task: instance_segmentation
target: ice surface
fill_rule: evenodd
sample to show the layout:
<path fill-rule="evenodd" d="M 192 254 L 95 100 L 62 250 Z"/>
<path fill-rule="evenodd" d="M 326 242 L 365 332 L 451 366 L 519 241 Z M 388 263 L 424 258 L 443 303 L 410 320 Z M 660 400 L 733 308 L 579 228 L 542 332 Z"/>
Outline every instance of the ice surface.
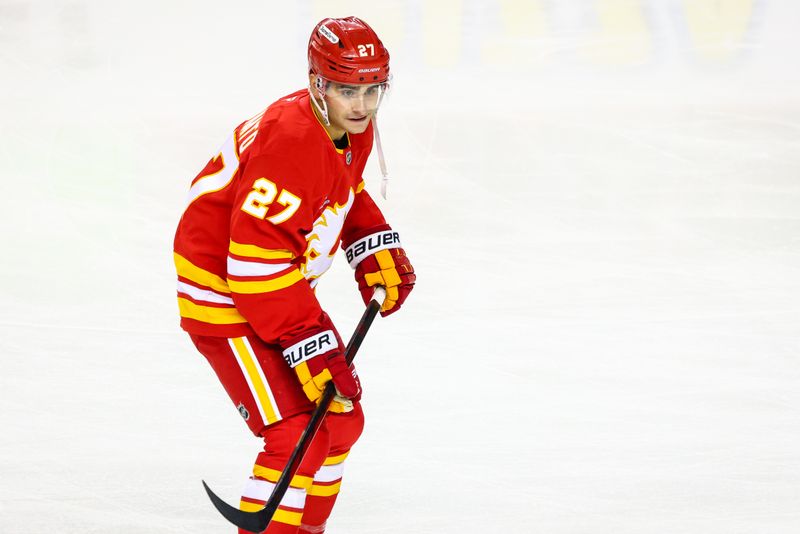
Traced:
<path fill-rule="evenodd" d="M 3 286 L 0 295 L 0 533 L 231 533 L 202 492 L 201 477 L 230 502 L 235 502 L 258 448 L 206 364 L 177 326 L 171 242 L 189 182 L 234 125 L 305 82 L 305 42 L 312 25 L 323 16 L 360 15 L 376 27 L 394 56 L 395 88 L 380 117 L 391 180 L 384 210 L 401 235 L 420 277 L 404 311 L 375 324 L 358 357 L 368 429 L 351 457 L 329 534 L 385 533 L 698 534 L 800 533 L 800 71 L 797 67 L 799 6 L 791 0 L 599 0 L 320 2 L 133 2 L 0 0 L 0 207 Z M 341 259 L 320 285 L 319 297 L 346 336 L 362 311 L 347 264 Z M 369 163 L 365 179 L 374 193 L 381 182 L 376 160 Z"/>

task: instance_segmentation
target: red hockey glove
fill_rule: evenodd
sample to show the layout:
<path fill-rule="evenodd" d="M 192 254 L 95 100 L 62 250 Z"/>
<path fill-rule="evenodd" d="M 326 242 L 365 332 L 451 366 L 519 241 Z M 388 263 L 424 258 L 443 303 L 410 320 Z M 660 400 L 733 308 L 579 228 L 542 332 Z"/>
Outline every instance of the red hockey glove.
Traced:
<path fill-rule="evenodd" d="M 294 369 L 306 395 L 313 402 L 318 402 L 323 392 L 327 382 L 332 380 L 340 396 L 356 401 L 361 398 L 361 388 L 357 373 L 353 367 L 348 367 L 343 354 L 343 344 L 334 326 L 327 315 L 323 313 L 324 319 L 323 325 L 317 331 L 307 332 L 287 343 L 282 353 L 288 365 Z"/>
<path fill-rule="evenodd" d="M 380 285 L 385 287 L 387 295 L 381 310 L 381 315 L 385 317 L 399 309 L 414 286 L 416 277 L 412 266 L 401 246 L 397 232 L 392 231 L 388 224 L 371 229 L 368 234 L 345 247 L 347 260 L 355 270 L 355 277 L 365 305 L 371 300 L 374 286 Z"/>

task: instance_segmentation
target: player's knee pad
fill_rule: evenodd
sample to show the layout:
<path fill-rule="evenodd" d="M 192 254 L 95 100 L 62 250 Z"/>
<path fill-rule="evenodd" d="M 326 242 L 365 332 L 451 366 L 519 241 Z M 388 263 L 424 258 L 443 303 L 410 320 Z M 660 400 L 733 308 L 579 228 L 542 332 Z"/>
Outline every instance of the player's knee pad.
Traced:
<path fill-rule="evenodd" d="M 287 418 L 278 423 L 266 427 L 261 434 L 265 441 L 264 451 L 258 455 L 256 464 L 267 469 L 282 471 L 288 462 L 289 457 L 296 446 L 300 437 L 308 425 L 310 418 L 310 413 L 301 413 Z M 330 433 L 323 424 L 316 434 L 304 456 L 303 460 L 297 472 L 298 475 L 312 477 L 325 460 L 330 449 Z"/>
<path fill-rule="evenodd" d="M 352 411 L 340 414 L 329 414 L 326 418 L 326 424 L 330 437 L 329 455 L 334 455 L 349 451 L 359 438 L 363 431 L 364 425 L 364 416 L 361 404 L 356 402 Z"/>

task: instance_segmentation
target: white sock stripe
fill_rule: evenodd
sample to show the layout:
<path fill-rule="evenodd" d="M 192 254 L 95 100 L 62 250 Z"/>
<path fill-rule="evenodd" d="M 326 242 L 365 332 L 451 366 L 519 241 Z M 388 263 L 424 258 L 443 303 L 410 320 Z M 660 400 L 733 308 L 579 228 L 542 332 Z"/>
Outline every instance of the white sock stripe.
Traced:
<path fill-rule="evenodd" d="M 266 501 L 276 485 L 274 483 L 260 479 L 250 478 L 246 484 L 242 496 L 248 498 L 262 501 Z"/>
<path fill-rule="evenodd" d="M 323 466 L 318 470 L 314 477 L 314 482 L 320 482 L 327 483 L 337 481 L 343 477 L 344 463 L 339 463 L 339 464 Z"/>
<path fill-rule="evenodd" d="M 262 501 L 267 501 L 276 484 L 264 480 L 251 478 L 248 481 L 241 496 L 251 499 Z M 306 494 L 305 490 L 298 488 L 289 487 L 279 505 L 299 509 L 303 509 L 305 504 Z"/>
<path fill-rule="evenodd" d="M 281 506 L 284 506 L 299 509 L 303 509 L 305 504 L 306 496 L 306 491 L 303 489 L 289 487 L 286 492 L 280 503 Z"/>

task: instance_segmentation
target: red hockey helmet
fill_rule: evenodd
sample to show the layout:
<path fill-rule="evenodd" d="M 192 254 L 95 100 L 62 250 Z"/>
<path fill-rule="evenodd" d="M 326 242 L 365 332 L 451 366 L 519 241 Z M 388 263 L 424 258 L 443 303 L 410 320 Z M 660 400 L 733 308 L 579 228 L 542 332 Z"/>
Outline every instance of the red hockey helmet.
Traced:
<path fill-rule="evenodd" d="M 347 84 L 367 84 L 388 82 L 389 76 L 389 53 L 372 28 L 366 23 L 355 16 L 337 19 L 327 18 L 321 21 L 314 29 L 309 40 L 308 50 L 309 70 L 327 80 Z"/>

